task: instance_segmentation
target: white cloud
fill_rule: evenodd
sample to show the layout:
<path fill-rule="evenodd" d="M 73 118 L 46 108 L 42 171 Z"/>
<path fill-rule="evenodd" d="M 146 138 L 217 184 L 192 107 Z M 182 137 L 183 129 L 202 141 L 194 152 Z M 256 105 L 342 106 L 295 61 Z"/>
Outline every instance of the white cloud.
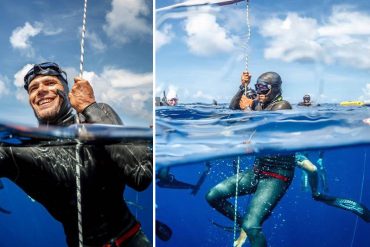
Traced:
<path fill-rule="evenodd" d="M 370 40 L 370 26 L 363 23 L 370 23 L 370 15 L 356 10 L 351 7 L 342 5 L 333 7 L 331 15 L 320 23 L 315 19 L 300 16 L 296 13 L 288 13 L 285 18 L 274 18 L 266 21 L 261 25 L 260 30 L 261 35 L 267 38 L 268 47 L 265 50 L 265 58 L 270 59 L 279 59 L 286 62 L 301 61 L 311 61 L 322 62 L 326 64 L 331 64 L 336 63 L 349 65 L 357 68 L 370 69 L 370 45 L 368 41 Z"/>
<path fill-rule="evenodd" d="M 226 29 L 222 27 L 217 23 L 215 15 L 208 13 L 202 13 L 189 16 L 185 23 L 185 30 L 187 34 L 187 38 L 186 42 L 191 52 L 197 55 L 207 56 L 219 53 L 226 53 L 234 50 L 235 48 L 236 37 L 231 36 L 227 33 Z"/>
<path fill-rule="evenodd" d="M 123 115 L 128 115 L 143 119 L 149 122 L 152 122 L 152 109 L 153 77 L 152 73 L 137 74 L 127 70 L 121 69 L 117 69 L 109 67 L 105 67 L 100 75 L 93 72 L 84 72 L 84 78 L 90 81 L 93 87 L 96 98 L 98 102 L 108 103 L 118 111 L 123 113 Z"/>
<path fill-rule="evenodd" d="M 147 36 L 152 34 L 152 23 L 144 18 L 149 16 L 151 11 L 151 1 L 145 0 L 112 0 L 112 10 L 106 16 L 106 24 L 102 27 L 108 36 L 118 43 L 123 44 L 129 42 L 138 38 L 143 38 Z"/>
<path fill-rule="evenodd" d="M 87 32 L 86 35 L 87 33 L 86 38 L 92 43 L 90 43 L 96 52 L 97 51 L 102 52 L 106 50 L 107 47 L 100 38 L 95 32 Z"/>
<path fill-rule="evenodd" d="M 14 79 L 13 83 L 16 87 L 16 99 L 22 102 L 28 102 L 28 95 L 24 88 L 23 89 L 24 83 L 24 77 L 26 74 L 33 66 L 32 64 L 27 64 L 22 68 L 14 75 Z"/>
<path fill-rule="evenodd" d="M 161 47 L 169 43 L 170 43 L 174 36 L 174 34 L 172 31 L 172 25 L 166 24 L 160 30 L 156 30 L 155 41 L 156 41 L 155 46 L 156 44 L 156 50 L 157 50 Z"/>
<path fill-rule="evenodd" d="M 6 95 L 10 94 L 9 93 L 9 79 L 6 77 L 4 77 L 0 75 L 0 97 Z"/>
<path fill-rule="evenodd" d="M 13 48 L 22 51 L 26 56 L 31 57 L 34 55 L 34 51 L 31 45 L 32 45 L 31 41 L 29 39 L 39 34 L 42 30 L 42 24 L 40 23 L 35 23 L 34 26 L 27 22 L 26 22 L 24 26 L 22 27 L 18 27 L 14 29 L 10 38 L 10 42 Z"/>
<path fill-rule="evenodd" d="M 20 26 L 14 29 L 11 36 L 10 36 L 9 40 L 13 48 L 20 51 L 24 55 L 28 57 L 34 57 L 35 51 L 30 40 L 31 38 L 36 36 L 42 33 L 47 36 L 57 35 L 64 30 L 60 28 L 55 28 L 49 25 L 45 25 L 44 23 L 36 22 L 33 25 L 27 22 L 23 25 L 25 26 Z"/>

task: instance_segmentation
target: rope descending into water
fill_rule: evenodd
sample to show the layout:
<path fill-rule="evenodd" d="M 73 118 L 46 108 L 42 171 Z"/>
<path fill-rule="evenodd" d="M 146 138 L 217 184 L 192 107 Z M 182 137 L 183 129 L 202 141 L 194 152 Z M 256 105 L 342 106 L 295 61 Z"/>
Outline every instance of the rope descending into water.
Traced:
<path fill-rule="evenodd" d="M 81 178 L 80 173 L 81 175 L 80 169 L 82 165 L 82 161 L 81 157 L 83 149 L 82 148 L 82 144 L 78 139 L 76 147 L 76 161 L 77 159 L 76 168 L 76 189 L 77 201 L 78 223 L 78 231 L 79 247 L 83 247 L 83 239 L 82 216 L 82 207 L 81 202 L 82 198 L 81 193 Z M 87 4 L 87 0 L 84 0 L 84 8 L 83 21 L 81 39 L 81 45 L 80 68 L 80 72 L 79 76 L 82 77 L 83 73 L 84 55 L 84 43 L 86 28 L 86 22 Z M 76 121 L 78 125 L 80 123 L 78 115 L 78 113 L 76 113 Z M 81 131 L 80 128 L 79 131 Z"/>
<path fill-rule="evenodd" d="M 82 153 L 81 154 L 82 146 L 82 145 L 80 141 L 78 141 L 76 148 L 76 161 L 77 159 L 76 168 L 76 187 L 77 201 L 78 221 L 78 231 L 79 247 L 83 247 L 83 236 L 82 219 L 81 194 L 81 187 L 80 168 L 81 164 L 82 166 L 82 161 L 81 157 Z"/>
<path fill-rule="evenodd" d="M 237 217 L 238 208 L 237 210 L 238 204 L 238 194 L 239 180 L 240 162 L 240 158 L 238 155 L 237 161 L 236 178 L 236 184 L 235 195 L 235 199 L 234 208 L 235 206 L 234 215 L 234 225 L 233 236 L 233 240 L 236 241 L 236 234 L 238 226 Z"/>
<path fill-rule="evenodd" d="M 249 53 L 248 51 L 249 49 L 249 42 L 251 35 L 251 30 L 249 18 L 249 0 L 246 0 L 246 14 L 247 32 L 246 46 L 245 57 L 245 71 L 248 71 Z M 245 96 L 247 93 L 247 85 L 245 85 L 244 92 Z"/>
<path fill-rule="evenodd" d="M 366 166 L 367 156 L 367 152 L 365 148 L 364 161 L 363 166 L 362 179 L 360 195 L 360 197 L 359 201 L 361 202 L 363 197 L 363 192 L 365 177 Z M 358 221 L 359 217 L 356 217 L 356 219 L 353 233 L 352 237 L 351 246 L 352 247 L 354 243 L 355 237 L 357 231 Z"/>

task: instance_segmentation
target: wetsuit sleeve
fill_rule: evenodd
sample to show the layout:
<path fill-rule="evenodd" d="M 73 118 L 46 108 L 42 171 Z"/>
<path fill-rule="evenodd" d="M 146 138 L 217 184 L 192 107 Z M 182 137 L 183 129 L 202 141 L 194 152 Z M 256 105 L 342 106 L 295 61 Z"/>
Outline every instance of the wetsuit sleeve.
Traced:
<path fill-rule="evenodd" d="M 17 177 L 17 170 L 12 159 L 8 154 L 8 148 L 0 147 L 0 177 L 6 177 L 10 179 L 13 179 Z"/>
<path fill-rule="evenodd" d="M 123 124 L 120 118 L 116 112 L 107 104 L 103 103 L 93 103 L 85 109 L 82 113 L 84 117 L 86 123 L 95 123 L 106 124 L 119 125 L 123 125 Z"/>
<path fill-rule="evenodd" d="M 229 105 L 229 109 L 236 110 L 240 109 L 239 103 L 242 96 L 244 92 L 244 87 L 241 85 L 238 90 L 237 92 L 233 97 Z"/>
<path fill-rule="evenodd" d="M 285 101 L 281 101 L 277 103 L 270 109 L 274 111 L 276 110 L 279 110 L 292 109 L 292 107 L 289 102 Z"/>
<path fill-rule="evenodd" d="M 136 190 L 141 191 L 147 188 L 151 184 L 153 175 L 153 155 L 152 148 L 149 147 L 148 144 L 138 144 L 134 143 L 136 144 L 116 145 L 108 148 L 111 153 L 111 157 L 118 165 L 119 171 L 127 185 L 128 185 Z"/>

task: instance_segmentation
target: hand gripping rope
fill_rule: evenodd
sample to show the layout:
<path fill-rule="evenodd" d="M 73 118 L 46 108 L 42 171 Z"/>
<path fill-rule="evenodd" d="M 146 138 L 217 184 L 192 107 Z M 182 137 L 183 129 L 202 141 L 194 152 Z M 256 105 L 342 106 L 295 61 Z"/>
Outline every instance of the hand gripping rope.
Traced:
<path fill-rule="evenodd" d="M 83 159 L 82 161 L 83 153 L 82 144 L 77 138 L 76 155 L 76 188 L 77 202 L 78 224 L 78 231 L 79 247 L 83 247 L 83 235 L 82 220 L 81 189 L 81 175 L 80 169 L 83 164 Z M 81 40 L 81 45 L 80 68 L 80 72 L 79 76 L 82 77 L 83 73 L 84 55 L 84 41 L 86 29 L 86 22 L 87 4 L 87 0 L 84 0 L 84 7 L 83 22 Z M 78 125 L 80 123 L 78 115 L 78 113 L 76 113 L 76 121 Z M 81 131 L 80 128 L 79 131 Z"/>

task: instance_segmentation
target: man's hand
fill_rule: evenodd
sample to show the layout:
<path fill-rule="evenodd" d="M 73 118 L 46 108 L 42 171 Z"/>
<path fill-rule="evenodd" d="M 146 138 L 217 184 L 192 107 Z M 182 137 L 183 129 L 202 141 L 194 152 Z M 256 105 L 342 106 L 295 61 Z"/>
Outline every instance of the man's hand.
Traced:
<path fill-rule="evenodd" d="M 244 95 L 243 94 L 240 100 L 239 105 L 240 109 L 244 110 L 248 108 L 252 108 L 251 107 L 253 103 L 253 100 L 248 98 Z"/>
<path fill-rule="evenodd" d="M 243 71 L 243 72 L 241 76 L 241 84 L 244 86 L 248 86 L 250 82 L 251 78 L 251 76 L 248 71 Z"/>
<path fill-rule="evenodd" d="M 95 99 L 93 90 L 89 82 L 79 77 L 74 78 L 75 82 L 68 96 L 72 106 L 78 113 L 82 113 L 86 107 L 96 102 Z"/>

